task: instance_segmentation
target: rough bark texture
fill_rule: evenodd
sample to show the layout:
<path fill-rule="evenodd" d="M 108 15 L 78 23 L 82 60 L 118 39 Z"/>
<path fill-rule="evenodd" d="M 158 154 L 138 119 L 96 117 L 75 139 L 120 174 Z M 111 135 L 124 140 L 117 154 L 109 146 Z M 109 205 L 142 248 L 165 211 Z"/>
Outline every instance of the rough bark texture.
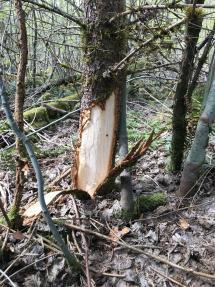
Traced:
<path fill-rule="evenodd" d="M 73 188 L 77 188 L 86 191 L 93 197 L 96 189 L 106 177 L 113 166 L 115 154 L 117 138 L 119 111 L 119 97 L 121 85 L 122 71 L 117 74 L 113 75 L 108 71 L 125 56 L 125 37 L 122 28 L 123 23 L 119 21 L 115 23 L 109 23 L 109 19 L 117 13 L 121 13 L 125 7 L 125 1 L 121 0 L 117 1 L 113 0 L 109 1 L 103 0 L 85 0 L 85 18 L 86 30 L 84 31 L 85 57 L 85 78 L 82 101 L 82 108 L 80 120 L 79 143 L 76 150 L 76 154 L 72 170 L 72 182 Z"/>
<path fill-rule="evenodd" d="M 27 46 L 27 35 L 25 21 L 25 13 L 22 8 L 22 0 L 16 0 L 15 5 L 20 34 L 20 55 L 18 68 L 17 75 L 16 92 L 15 99 L 15 119 L 20 130 L 23 131 L 24 122 L 23 119 L 23 110 L 25 95 L 25 76 L 27 64 L 28 47 Z M 18 212 L 22 196 L 24 184 L 24 173 L 22 170 L 22 158 L 24 157 L 24 153 L 22 145 L 19 139 L 17 137 L 16 142 L 16 147 L 19 158 L 16 163 L 16 190 L 14 200 L 14 206 L 17 212 Z"/>
<path fill-rule="evenodd" d="M 186 137 L 186 109 L 187 111 L 186 102 L 186 98 L 185 98 L 192 73 L 193 69 L 194 60 L 196 52 L 196 46 L 201 29 L 202 23 L 202 18 L 201 11 L 198 9 L 193 10 L 193 8 L 190 8 L 187 13 L 188 15 L 186 30 L 186 46 L 184 52 L 180 76 L 176 89 L 174 100 L 173 111 L 173 119 L 172 123 L 173 133 L 171 148 L 172 152 L 171 157 L 171 167 L 172 171 L 180 171 L 183 159 L 184 148 Z M 203 3 L 205 0 L 198 0 L 197 3 Z"/>
<path fill-rule="evenodd" d="M 195 188 L 195 184 L 198 178 L 201 171 L 202 165 L 204 163 L 205 159 L 206 152 L 206 148 L 208 144 L 208 137 L 211 125 L 215 119 L 215 57 L 213 54 L 213 59 L 211 65 L 210 74 L 208 78 L 208 84 L 207 86 L 210 90 L 206 89 L 206 94 L 205 96 L 206 100 L 203 111 L 198 123 L 194 140 L 190 151 L 185 164 L 181 180 L 179 192 L 180 196 L 189 196 L 194 194 L 196 190 Z"/>

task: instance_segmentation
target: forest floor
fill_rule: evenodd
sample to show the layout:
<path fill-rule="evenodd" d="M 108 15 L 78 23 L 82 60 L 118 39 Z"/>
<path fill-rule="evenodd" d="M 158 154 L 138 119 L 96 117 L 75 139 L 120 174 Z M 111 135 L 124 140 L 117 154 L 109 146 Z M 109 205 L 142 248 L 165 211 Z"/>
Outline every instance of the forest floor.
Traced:
<path fill-rule="evenodd" d="M 142 194 L 152 194 L 158 192 L 164 192 L 167 196 L 167 203 L 150 212 L 142 213 L 139 217 L 132 220 L 126 220 L 119 217 L 119 203 L 120 195 L 118 189 L 105 196 L 99 196 L 93 201 L 89 200 L 83 201 L 73 198 L 71 194 L 62 195 L 49 206 L 52 217 L 64 220 L 68 224 L 74 224 L 95 232 L 95 234 L 82 233 L 60 225 L 59 230 L 71 249 L 83 263 L 83 273 L 78 280 L 68 268 L 59 250 L 53 241 L 49 228 L 42 217 L 36 219 L 19 231 L 9 230 L 4 224 L 0 225 L 1 258 L 0 266 L 11 279 L 15 286 L 59 286 L 87 286 L 86 272 L 88 268 L 92 282 L 91 286 L 113 287 L 133 287 L 137 286 L 146 287 L 164 287 L 177 286 L 204 287 L 215 286 L 215 282 L 198 274 L 193 274 L 192 270 L 209 274 L 215 274 L 215 171 L 211 168 L 206 170 L 199 185 L 198 193 L 185 204 L 176 195 L 179 182 L 179 175 L 170 174 L 167 168 L 169 135 L 167 131 L 157 144 L 153 146 L 131 171 L 135 199 Z M 71 143 L 77 135 L 78 118 L 66 120 L 44 132 L 40 136 L 40 142 L 37 146 L 37 152 L 44 155 L 39 159 L 46 185 L 50 183 L 71 166 Z M 129 118 L 129 134 L 130 144 L 145 132 L 147 124 L 154 122 L 155 128 L 168 124 L 159 118 L 155 118 L 153 112 L 143 105 L 130 105 Z M 2 160 L 1 164 L 0 179 L 1 192 L 5 194 L 9 203 L 13 199 L 14 181 L 14 170 L 9 169 L 6 161 Z M 30 169 L 22 205 L 22 213 L 26 207 L 37 195 L 36 182 L 33 170 Z M 70 188 L 70 177 L 67 176 L 57 183 L 56 190 L 64 190 Z M 0 276 L 0 286 L 11 286 L 4 276 Z M 146 123 L 147 113 L 151 113 L 151 118 Z M 169 261 L 165 264 L 161 262 L 159 258 Z M 107 235 L 106 239 L 102 239 L 100 235 Z M 175 264 L 184 267 L 179 270 Z M 77 217 L 78 213 L 80 217 L 80 223 Z M 146 254 L 152 254 L 154 259 Z M 133 247 L 139 249 L 134 252 Z"/>

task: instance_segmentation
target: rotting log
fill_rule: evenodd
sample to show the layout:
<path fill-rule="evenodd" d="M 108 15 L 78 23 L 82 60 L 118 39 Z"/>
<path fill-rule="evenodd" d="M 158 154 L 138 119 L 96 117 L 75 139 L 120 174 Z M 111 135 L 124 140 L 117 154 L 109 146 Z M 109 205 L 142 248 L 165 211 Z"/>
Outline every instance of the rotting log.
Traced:
<path fill-rule="evenodd" d="M 29 135 L 26 136 L 31 136 L 47 128 L 52 125 L 64 120 L 65 119 L 70 117 L 74 117 L 74 114 L 80 110 L 73 111 L 79 101 L 76 95 L 72 95 L 60 99 L 55 101 L 49 102 L 49 107 L 45 106 L 41 106 L 30 109 L 24 112 L 24 120 L 29 124 L 37 130 L 29 134 L 29 127 L 25 128 L 25 133 Z M 8 125 L 5 121 L 0 127 L 0 149 L 5 147 L 9 148 L 13 146 L 14 137 L 10 134 Z M 74 118 L 78 117 L 78 112 L 76 117 L 76 114 Z M 62 118 L 62 113 L 64 115 Z"/>
<path fill-rule="evenodd" d="M 53 101 L 49 102 L 48 105 L 49 107 L 45 106 L 41 106 L 33 108 L 30 109 L 24 112 L 24 118 L 27 122 L 32 124 L 35 127 L 41 127 L 46 124 L 50 122 L 51 120 L 57 118 L 59 114 L 60 116 L 62 113 L 56 110 L 53 109 L 58 109 L 67 111 L 72 111 L 77 103 L 78 98 L 77 94 L 69 96 Z"/>

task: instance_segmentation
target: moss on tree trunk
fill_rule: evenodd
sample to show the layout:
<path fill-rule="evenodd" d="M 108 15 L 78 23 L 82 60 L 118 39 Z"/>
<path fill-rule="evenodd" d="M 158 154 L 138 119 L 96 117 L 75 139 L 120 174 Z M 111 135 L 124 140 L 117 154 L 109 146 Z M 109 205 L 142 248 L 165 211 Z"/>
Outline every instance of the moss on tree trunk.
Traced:
<path fill-rule="evenodd" d="M 122 83 L 123 71 L 119 71 L 117 75 L 109 73 L 110 69 L 116 64 L 125 56 L 125 48 L 126 46 L 125 35 L 123 31 L 123 19 L 109 23 L 109 20 L 115 15 L 124 11 L 125 5 L 125 0 L 114 1 L 98 0 L 92 1 L 84 0 L 85 10 L 85 19 L 86 29 L 84 32 L 84 41 L 85 75 L 81 110 L 79 138 L 79 142 L 73 164 L 72 175 L 73 188 L 77 188 L 86 191 L 93 197 L 95 191 L 108 174 L 113 166 L 116 148 L 120 107 L 119 97 Z"/>
<path fill-rule="evenodd" d="M 191 79 L 196 51 L 196 46 L 201 29 L 202 23 L 202 13 L 200 9 L 189 8 L 187 12 L 187 16 L 186 39 L 186 46 L 184 52 L 180 76 L 176 89 L 174 100 L 173 111 L 173 118 L 172 123 L 173 133 L 171 147 L 171 165 L 170 167 L 172 171 L 180 171 L 183 158 L 186 136 L 186 114 L 187 110 L 186 103 L 186 96 L 190 79 Z M 197 3 L 201 3 L 205 1 L 202 0 L 198 0 Z"/>

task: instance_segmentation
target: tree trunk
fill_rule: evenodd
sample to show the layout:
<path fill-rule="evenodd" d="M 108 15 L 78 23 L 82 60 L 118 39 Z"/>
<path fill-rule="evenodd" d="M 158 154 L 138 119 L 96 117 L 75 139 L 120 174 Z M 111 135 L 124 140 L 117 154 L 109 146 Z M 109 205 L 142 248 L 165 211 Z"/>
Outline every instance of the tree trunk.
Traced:
<path fill-rule="evenodd" d="M 187 12 L 188 16 L 186 30 L 186 46 L 184 52 L 182 63 L 181 71 L 179 81 L 177 85 L 174 99 L 173 112 L 173 118 L 172 125 L 173 131 L 171 147 L 171 171 L 180 171 L 183 158 L 184 148 L 186 137 L 186 109 L 187 111 L 186 102 L 186 95 L 190 79 L 192 74 L 194 62 L 196 51 L 196 46 L 199 36 L 201 30 L 202 22 L 202 15 L 200 9 L 193 9 Z M 199 0 L 195 3 L 204 3 L 204 0 Z"/>
<path fill-rule="evenodd" d="M 122 161 L 128 153 L 128 139 L 127 130 L 126 117 L 127 119 L 126 112 L 127 92 L 126 81 L 126 77 L 123 84 L 121 95 L 120 98 L 121 105 L 120 106 L 120 115 L 119 136 L 119 156 Z M 133 211 L 134 207 L 134 202 L 132 186 L 130 173 L 126 168 L 120 175 L 120 181 L 121 185 L 120 190 L 121 199 L 120 200 L 121 208 L 124 210 L 129 211 Z"/>
<path fill-rule="evenodd" d="M 115 15 L 124 11 L 125 7 L 125 0 L 114 1 L 96 0 L 93 1 L 85 0 L 85 19 L 86 29 L 84 33 L 85 48 L 84 52 L 85 58 L 85 81 L 83 90 L 82 105 L 82 109 L 80 119 L 79 142 L 77 147 L 72 170 L 72 183 L 73 187 L 87 192 L 93 198 L 97 188 L 104 180 L 113 166 L 114 162 L 116 148 L 117 138 L 120 107 L 120 93 L 124 72 L 121 71 L 114 75 L 108 71 L 125 56 L 126 42 L 125 36 L 122 28 L 123 24 L 120 20 L 113 23 L 109 23 L 109 19 Z"/>
<path fill-rule="evenodd" d="M 179 192 L 180 196 L 189 196 L 194 194 L 196 189 L 195 188 L 195 184 L 198 178 L 201 171 L 202 165 L 204 163 L 205 159 L 206 152 L 206 148 L 208 144 L 208 137 L 211 125 L 215 119 L 215 59 L 215 52 L 214 52 L 209 75 L 208 80 L 205 97 L 205 102 L 201 116 L 198 123 L 193 143 L 185 164 L 181 180 Z"/>
<path fill-rule="evenodd" d="M 27 64 L 28 47 L 27 46 L 27 35 L 25 21 L 25 13 L 22 8 L 22 0 L 16 0 L 15 5 L 18 22 L 20 35 L 20 60 L 17 73 L 16 91 L 15 102 L 15 114 L 14 112 L 15 119 L 20 130 L 23 131 L 24 124 L 23 117 L 23 110 L 25 95 L 25 76 Z M 15 210 L 14 210 L 14 215 L 18 213 L 21 201 L 24 185 L 24 179 L 23 162 L 22 158 L 24 157 L 24 151 L 21 142 L 17 137 L 16 142 L 16 148 L 18 156 L 16 163 L 16 188 L 13 206 L 14 206 Z"/>
<path fill-rule="evenodd" d="M 36 79 L 37 63 L 37 50 L 38 34 L 37 21 L 36 12 L 34 8 L 33 11 L 33 15 L 34 27 L 34 31 L 33 48 L 33 63 L 32 76 L 33 84 L 33 88 L 36 88 Z"/>
<path fill-rule="evenodd" d="M 215 32 L 215 24 L 214 22 L 213 28 L 210 32 L 208 36 L 206 37 L 207 41 L 203 52 L 200 58 L 199 59 L 196 69 L 188 88 L 186 96 L 186 101 L 187 101 L 186 105 L 188 109 L 188 113 L 192 111 L 192 95 L 197 85 L 197 83 L 200 73 L 202 70 L 202 68 L 206 61 L 209 53 L 211 49 Z"/>

